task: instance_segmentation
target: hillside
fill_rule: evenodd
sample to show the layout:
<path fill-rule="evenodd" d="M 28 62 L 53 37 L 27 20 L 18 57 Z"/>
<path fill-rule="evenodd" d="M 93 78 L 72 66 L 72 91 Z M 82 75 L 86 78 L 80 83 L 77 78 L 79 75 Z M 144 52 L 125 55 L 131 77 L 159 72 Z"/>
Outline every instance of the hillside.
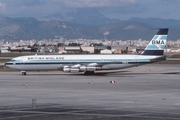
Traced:
<path fill-rule="evenodd" d="M 120 22 L 120 20 L 116 19 L 111 19 L 103 15 L 97 11 L 92 9 L 86 8 L 80 8 L 82 9 L 78 8 L 80 9 L 76 9 L 72 11 L 65 13 L 61 13 L 61 12 L 59 13 L 46 16 L 43 17 L 38 20 L 47 21 L 56 20 L 60 21 L 64 21 L 74 23 L 88 25 L 101 25 L 115 23 Z"/>
<path fill-rule="evenodd" d="M 145 21 L 149 21 L 149 19 L 143 21 L 139 20 L 132 20 L 122 21 L 115 23 L 100 25 L 90 25 L 80 24 L 69 22 L 56 20 L 44 21 L 40 21 L 34 18 L 16 18 L 2 17 L 4 18 L 0 18 L 0 39 L 9 40 L 14 41 L 24 39 L 22 40 L 37 39 L 35 40 L 48 39 L 60 38 L 71 39 L 76 39 L 80 38 L 89 39 L 104 39 L 106 38 L 110 40 L 127 40 L 131 39 L 132 40 L 143 39 L 147 40 L 151 39 L 154 34 L 155 34 L 157 30 L 153 30 L 154 28 L 158 28 L 160 26 L 155 26 L 149 22 L 143 22 Z M 177 21 L 176 20 L 176 25 L 175 27 L 175 23 L 171 24 L 164 22 L 164 26 L 169 28 L 169 34 L 168 39 L 172 40 L 176 40 L 180 38 L 179 32 L 180 32 L 179 22 Z"/>

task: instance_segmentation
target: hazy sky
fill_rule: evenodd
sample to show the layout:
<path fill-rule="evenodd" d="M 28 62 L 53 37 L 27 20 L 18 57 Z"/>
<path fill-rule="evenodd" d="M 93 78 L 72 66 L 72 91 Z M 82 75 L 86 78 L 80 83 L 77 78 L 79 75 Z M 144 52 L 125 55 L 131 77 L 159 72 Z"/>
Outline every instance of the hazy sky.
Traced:
<path fill-rule="evenodd" d="M 108 17 L 113 18 L 124 19 L 128 19 L 134 17 L 148 18 L 149 17 L 161 18 L 170 19 L 179 19 L 180 21 L 180 0 L 0 0 L 0 16 L 5 15 L 5 16 L 14 17 L 37 17 L 37 18 L 56 13 L 69 11 L 78 8 L 92 8 L 97 10 L 101 13 Z"/>

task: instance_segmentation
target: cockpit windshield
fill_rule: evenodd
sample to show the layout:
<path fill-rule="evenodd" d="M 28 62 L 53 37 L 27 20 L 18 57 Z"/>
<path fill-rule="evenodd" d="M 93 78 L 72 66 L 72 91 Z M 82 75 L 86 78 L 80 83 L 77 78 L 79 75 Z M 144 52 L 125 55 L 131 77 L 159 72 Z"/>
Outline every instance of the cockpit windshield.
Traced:
<path fill-rule="evenodd" d="M 9 61 L 11 62 L 15 62 L 15 60 L 13 59 L 11 60 Z"/>

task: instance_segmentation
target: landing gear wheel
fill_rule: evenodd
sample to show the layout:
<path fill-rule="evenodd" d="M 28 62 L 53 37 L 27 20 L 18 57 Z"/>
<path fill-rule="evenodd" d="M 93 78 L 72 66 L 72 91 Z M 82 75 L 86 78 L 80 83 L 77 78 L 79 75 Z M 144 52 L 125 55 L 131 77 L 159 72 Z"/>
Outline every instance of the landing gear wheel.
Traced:
<path fill-rule="evenodd" d="M 26 72 L 22 72 L 22 75 L 26 75 Z"/>
<path fill-rule="evenodd" d="M 86 75 L 94 75 L 94 71 L 87 71 L 83 73 Z"/>

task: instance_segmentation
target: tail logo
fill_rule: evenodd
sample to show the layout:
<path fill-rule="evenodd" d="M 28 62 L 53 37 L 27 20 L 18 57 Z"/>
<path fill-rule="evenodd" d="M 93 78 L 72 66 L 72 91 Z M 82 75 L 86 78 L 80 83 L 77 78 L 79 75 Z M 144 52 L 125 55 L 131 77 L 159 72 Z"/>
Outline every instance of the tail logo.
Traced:
<path fill-rule="evenodd" d="M 152 40 L 152 44 L 157 45 L 155 44 L 160 44 L 164 45 L 165 44 L 163 40 Z"/>
<path fill-rule="evenodd" d="M 164 53 L 165 48 L 166 50 L 167 36 L 168 32 L 168 28 L 161 28 L 163 29 L 159 29 L 159 30 L 156 34 L 152 39 L 145 49 L 141 54 L 144 55 L 163 55 Z"/>

